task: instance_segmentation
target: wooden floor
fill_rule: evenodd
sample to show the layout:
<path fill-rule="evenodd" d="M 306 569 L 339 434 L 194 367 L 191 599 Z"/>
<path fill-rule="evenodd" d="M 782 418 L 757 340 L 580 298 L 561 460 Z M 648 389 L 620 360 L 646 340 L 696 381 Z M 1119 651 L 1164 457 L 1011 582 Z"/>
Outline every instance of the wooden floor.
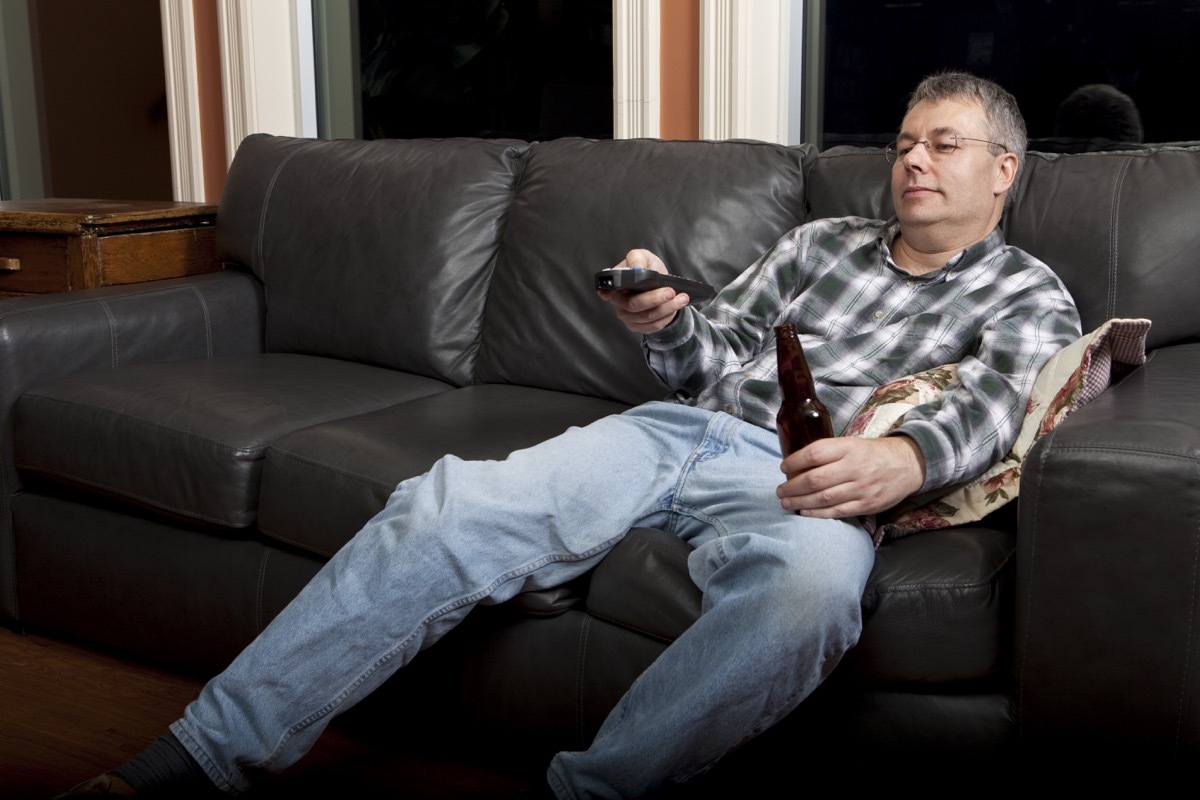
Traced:
<path fill-rule="evenodd" d="M 163 733 L 201 688 L 201 681 L 139 663 L 124 660 L 45 635 L 18 633 L 0 626 L 0 797 L 4 800 L 45 800 L 81 781 L 123 762 Z M 419 759 L 381 752 L 331 727 L 305 760 L 251 794 L 254 798 L 317 797 L 464 798 L 510 798 L 528 787 L 516 779 L 425 757 Z"/>

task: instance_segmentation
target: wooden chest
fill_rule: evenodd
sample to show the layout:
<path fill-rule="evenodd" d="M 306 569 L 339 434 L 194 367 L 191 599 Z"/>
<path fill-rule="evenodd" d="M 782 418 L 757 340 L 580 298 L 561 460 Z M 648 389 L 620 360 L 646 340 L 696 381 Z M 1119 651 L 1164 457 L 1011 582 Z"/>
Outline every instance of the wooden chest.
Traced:
<path fill-rule="evenodd" d="M 0 296 L 57 292 L 153 280 L 216 271 L 215 240 L 216 205 L 165 201 L 136 201 L 55 198 L 49 199 L 0 202 Z"/>

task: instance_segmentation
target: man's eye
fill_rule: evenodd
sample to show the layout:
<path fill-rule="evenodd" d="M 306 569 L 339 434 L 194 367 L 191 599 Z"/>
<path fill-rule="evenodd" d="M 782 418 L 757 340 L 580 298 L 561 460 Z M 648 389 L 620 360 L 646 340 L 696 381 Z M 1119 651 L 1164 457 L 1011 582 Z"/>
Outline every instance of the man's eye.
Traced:
<path fill-rule="evenodd" d="M 933 144 L 933 146 L 935 152 L 940 155 L 948 155 L 957 149 L 956 143 L 948 142 L 937 142 Z"/>
<path fill-rule="evenodd" d="M 905 157 L 912 152 L 914 145 L 908 145 L 897 148 L 897 152 L 901 158 Z"/>

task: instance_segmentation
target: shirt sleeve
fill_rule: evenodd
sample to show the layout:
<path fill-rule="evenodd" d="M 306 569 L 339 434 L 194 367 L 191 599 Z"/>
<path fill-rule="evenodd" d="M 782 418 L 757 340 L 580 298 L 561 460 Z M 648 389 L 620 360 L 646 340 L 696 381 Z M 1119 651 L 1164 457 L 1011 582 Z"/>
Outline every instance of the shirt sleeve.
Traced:
<path fill-rule="evenodd" d="M 922 492 L 962 482 L 975 476 L 1005 456 L 1015 443 L 1038 372 L 1049 358 L 1081 335 L 1078 311 L 1067 290 L 1049 269 L 1038 263 L 1034 269 L 1024 268 L 1004 279 L 1013 283 L 1007 303 L 981 326 L 977 348 L 958 363 L 958 379 L 936 400 L 916 407 L 905 415 L 903 423 L 888 435 L 906 435 L 914 439 L 925 458 L 926 478 Z"/>
<path fill-rule="evenodd" d="M 683 399 L 694 397 L 720 378 L 739 369 L 764 347 L 766 337 L 771 336 L 791 300 L 803 287 L 803 273 L 809 241 L 803 226 L 791 231 L 726 287 L 701 311 L 688 305 L 664 330 L 642 337 L 648 365 L 663 383 Z"/>

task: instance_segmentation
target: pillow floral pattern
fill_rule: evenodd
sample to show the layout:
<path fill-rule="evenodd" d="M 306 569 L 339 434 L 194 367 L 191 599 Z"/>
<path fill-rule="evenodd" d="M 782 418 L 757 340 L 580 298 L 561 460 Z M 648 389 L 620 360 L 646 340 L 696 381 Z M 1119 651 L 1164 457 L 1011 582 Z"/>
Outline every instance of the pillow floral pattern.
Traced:
<path fill-rule="evenodd" d="M 1112 319 L 1064 348 L 1042 367 L 1027 404 L 1022 425 L 1014 446 L 1006 456 L 968 484 L 948 488 L 947 494 L 912 508 L 900 507 L 866 522 L 873 529 L 876 543 L 923 530 L 929 530 L 976 521 L 1017 497 L 1023 461 L 1035 442 L 1062 422 L 1070 414 L 1099 395 L 1114 381 L 1145 361 L 1145 339 L 1151 323 L 1146 319 Z M 889 383 L 876 390 L 849 425 L 844 435 L 871 437 L 884 435 L 902 422 L 904 414 L 913 407 L 936 399 L 957 377 L 957 365 L 945 365 Z"/>

